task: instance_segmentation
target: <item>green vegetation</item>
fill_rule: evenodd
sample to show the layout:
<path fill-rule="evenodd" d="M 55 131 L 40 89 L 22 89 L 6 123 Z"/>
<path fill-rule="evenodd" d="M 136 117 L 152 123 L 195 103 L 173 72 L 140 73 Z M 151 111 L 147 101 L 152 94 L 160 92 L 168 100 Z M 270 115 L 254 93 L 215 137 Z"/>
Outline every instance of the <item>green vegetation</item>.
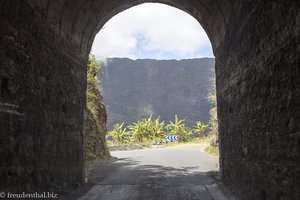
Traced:
<path fill-rule="evenodd" d="M 123 127 L 124 123 L 120 124 L 118 123 L 114 125 L 114 128 L 112 132 L 110 132 L 110 136 L 112 137 L 113 141 L 115 141 L 116 144 L 127 143 L 126 138 L 126 128 L 123 129 Z"/>
<path fill-rule="evenodd" d="M 209 126 L 205 124 L 205 123 L 201 121 L 197 121 L 195 126 L 194 126 L 192 130 L 193 130 L 193 132 L 199 135 L 199 138 L 204 138 L 205 134 L 205 131 L 208 127 Z"/>
<path fill-rule="evenodd" d="M 186 120 L 180 120 L 176 114 L 174 122 L 170 121 L 170 122 L 166 127 L 166 129 L 170 136 L 171 135 L 177 135 L 178 137 L 178 141 L 181 142 L 188 142 L 191 138 L 192 131 L 187 127 L 186 127 L 184 123 L 182 123 Z"/>
<path fill-rule="evenodd" d="M 160 117 L 155 118 L 151 116 L 147 118 L 143 118 L 134 123 L 127 126 L 128 127 L 123 127 L 124 124 L 115 124 L 113 131 L 109 132 L 107 139 L 114 145 L 126 144 L 137 143 L 143 146 L 149 146 L 155 143 L 160 142 L 165 139 L 165 136 L 170 135 L 178 136 L 178 143 L 185 142 L 191 142 L 196 138 L 200 139 L 205 137 L 204 131 L 208 126 L 203 123 L 205 122 L 197 121 L 195 127 L 191 129 L 187 127 L 184 123 L 184 119 L 179 119 L 177 115 L 175 115 L 175 119 L 167 124 L 166 125 L 164 121 L 160 121 Z"/>
<path fill-rule="evenodd" d="M 212 86 L 209 93 L 208 98 L 213 104 L 215 106 L 209 111 L 210 115 L 209 126 L 210 128 L 208 136 L 209 146 L 204 150 L 207 152 L 212 155 L 218 156 L 219 155 L 218 138 L 218 125 L 217 110 L 217 106 L 216 89 L 215 78 L 211 78 Z"/>
<path fill-rule="evenodd" d="M 87 68 L 87 78 L 86 105 L 85 118 L 86 148 L 86 160 L 92 160 L 100 158 L 104 158 L 109 156 L 109 152 L 107 147 L 105 138 L 106 130 L 106 113 L 105 108 L 102 102 L 102 97 L 100 93 L 99 82 L 96 75 L 103 75 L 103 70 L 98 63 L 94 55 L 90 54 L 88 63 Z"/>
<path fill-rule="evenodd" d="M 206 147 L 205 150 L 205 151 L 211 155 L 215 156 L 219 156 L 219 149 L 220 148 L 216 147 L 210 145 Z"/>
<path fill-rule="evenodd" d="M 95 114 L 96 114 L 98 103 L 99 105 L 99 101 L 102 101 L 102 96 L 100 95 L 99 88 L 98 84 L 99 82 L 97 78 L 97 75 L 102 75 L 103 73 L 103 68 L 101 67 L 100 66 L 97 61 L 95 55 L 91 54 L 89 55 L 89 59 L 87 67 L 87 90 L 86 94 L 87 98 L 87 108 Z"/>

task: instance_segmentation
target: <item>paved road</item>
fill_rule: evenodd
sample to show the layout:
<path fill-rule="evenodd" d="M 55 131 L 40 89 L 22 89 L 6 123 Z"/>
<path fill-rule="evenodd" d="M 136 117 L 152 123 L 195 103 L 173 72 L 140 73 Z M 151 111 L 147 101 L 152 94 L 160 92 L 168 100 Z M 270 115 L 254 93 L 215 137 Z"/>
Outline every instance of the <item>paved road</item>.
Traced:
<path fill-rule="evenodd" d="M 170 200 L 205 200 L 234 199 L 231 197 L 225 196 L 224 191 L 219 188 L 212 177 L 218 170 L 217 166 L 218 160 L 200 151 L 201 145 L 190 145 L 168 148 L 163 148 L 112 152 L 111 155 L 119 159 L 111 164 L 97 166 L 93 171 L 90 181 L 96 184 L 85 194 L 78 200 Z"/>

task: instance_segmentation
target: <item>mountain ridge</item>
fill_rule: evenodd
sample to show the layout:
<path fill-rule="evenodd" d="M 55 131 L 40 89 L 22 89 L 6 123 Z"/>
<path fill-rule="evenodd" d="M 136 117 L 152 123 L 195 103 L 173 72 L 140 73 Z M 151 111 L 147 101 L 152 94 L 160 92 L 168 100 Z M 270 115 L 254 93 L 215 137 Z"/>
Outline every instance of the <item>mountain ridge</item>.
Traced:
<path fill-rule="evenodd" d="M 101 62 L 101 65 L 104 69 L 104 75 L 100 77 L 102 90 L 104 98 L 104 102 L 107 108 L 108 116 L 108 129 L 112 129 L 114 123 L 120 123 L 124 122 L 127 125 L 136 121 L 137 119 L 151 115 L 155 116 L 160 115 L 162 120 L 168 121 L 173 120 L 175 113 L 180 117 L 185 117 L 187 126 L 191 126 L 198 120 L 208 122 L 209 118 L 209 111 L 212 106 L 207 97 L 212 84 L 209 79 L 214 77 L 214 58 L 201 58 L 174 60 L 138 59 L 134 60 L 127 58 L 108 58 L 105 62 Z"/>

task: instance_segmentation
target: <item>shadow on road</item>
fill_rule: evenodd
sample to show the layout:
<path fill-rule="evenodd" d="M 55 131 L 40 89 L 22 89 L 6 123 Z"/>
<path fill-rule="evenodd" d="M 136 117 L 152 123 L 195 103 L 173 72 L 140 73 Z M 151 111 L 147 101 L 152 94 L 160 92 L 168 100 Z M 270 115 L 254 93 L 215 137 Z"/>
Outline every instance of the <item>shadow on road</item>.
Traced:
<path fill-rule="evenodd" d="M 141 193 L 135 194 L 136 199 L 147 199 L 147 196 L 151 196 L 157 199 L 153 193 L 153 187 L 158 195 L 161 196 L 167 195 L 168 188 L 175 188 L 185 190 L 189 188 L 197 187 L 196 190 L 207 190 L 206 185 L 212 185 L 219 182 L 219 172 L 217 171 L 201 172 L 197 171 L 197 167 L 189 167 L 177 168 L 155 165 L 141 165 L 138 161 L 127 158 L 122 158 L 106 163 L 100 161 L 96 162 L 93 168 L 88 175 L 88 182 L 83 186 L 77 190 L 72 192 L 67 196 L 65 196 L 61 199 L 69 200 L 73 200 L 82 196 L 90 190 L 94 186 L 98 186 L 102 188 L 104 193 L 109 189 L 112 194 L 114 188 L 125 187 L 134 187 L 134 191 L 144 191 Z"/>

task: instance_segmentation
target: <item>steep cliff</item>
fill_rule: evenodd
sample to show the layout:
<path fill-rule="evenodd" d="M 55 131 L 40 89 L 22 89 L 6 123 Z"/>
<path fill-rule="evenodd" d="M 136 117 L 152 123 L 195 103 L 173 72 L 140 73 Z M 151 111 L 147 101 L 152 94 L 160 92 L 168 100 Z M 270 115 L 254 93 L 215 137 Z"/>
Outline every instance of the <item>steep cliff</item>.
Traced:
<path fill-rule="evenodd" d="M 125 58 L 109 58 L 105 63 L 101 64 L 104 69 L 104 74 L 101 78 L 104 99 L 108 112 L 108 129 L 111 129 L 115 123 L 120 122 L 131 123 L 142 117 L 153 115 L 160 115 L 162 120 L 168 121 L 173 120 L 175 114 L 182 118 L 186 118 L 186 123 L 189 127 L 199 120 L 209 122 L 209 111 L 212 105 L 207 98 L 211 84 L 209 79 L 215 76 L 214 69 L 214 58 L 189 59 L 183 60 L 160 60 L 144 59 L 132 60 Z"/>
<path fill-rule="evenodd" d="M 85 152 L 86 160 L 92 160 L 102 158 L 109 156 L 109 152 L 106 143 L 105 138 L 107 131 L 106 126 L 107 116 L 105 107 L 103 103 L 103 98 L 100 92 L 100 83 L 98 80 L 96 74 L 101 75 L 103 71 L 96 60 L 95 56 L 91 54 L 89 57 L 89 60 L 87 68 L 87 105 L 85 111 L 85 127 L 84 125 L 85 133 Z"/>
<path fill-rule="evenodd" d="M 86 156 L 86 160 L 93 160 L 99 158 L 104 158 L 108 156 L 109 154 L 108 149 L 106 145 L 105 138 L 107 132 L 106 127 L 106 123 L 107 117 L 105 108 L 102 102 L 100 100 L 97 107 L 97 112 L 96 114 L 91 111 L 91 110 L 87 108 L 85 112 L 85 142 Z"/>

